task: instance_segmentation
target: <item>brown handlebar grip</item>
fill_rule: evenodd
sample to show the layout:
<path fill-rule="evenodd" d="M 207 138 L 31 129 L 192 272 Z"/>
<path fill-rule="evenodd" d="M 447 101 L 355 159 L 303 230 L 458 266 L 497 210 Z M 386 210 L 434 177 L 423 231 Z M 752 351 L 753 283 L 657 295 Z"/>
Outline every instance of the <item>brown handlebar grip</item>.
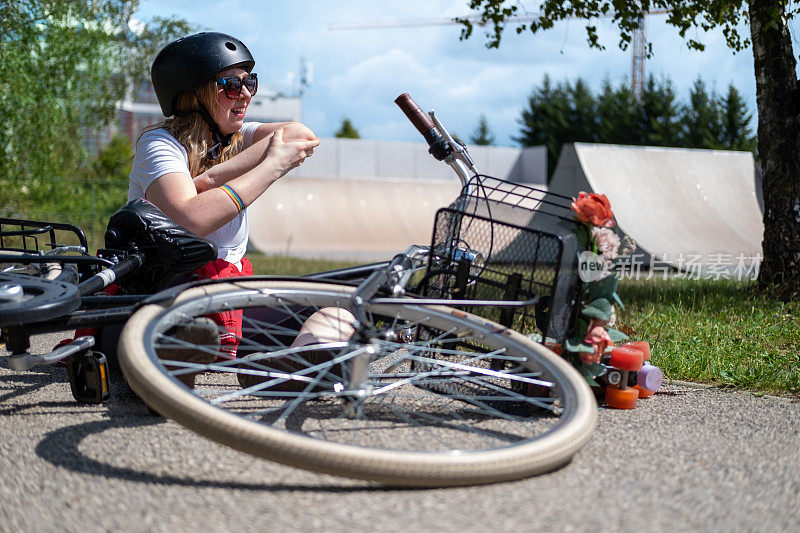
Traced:
<path fill-rule="evenodd" d="M 395 99 L 395 102 L 400 108 L 420 133 L 420 134 L 424 135 L 432 129 L 435 126 L 429 116 L 425 113 L 422 110 L 410 96 L 408 93 L 403 93 Z"/>

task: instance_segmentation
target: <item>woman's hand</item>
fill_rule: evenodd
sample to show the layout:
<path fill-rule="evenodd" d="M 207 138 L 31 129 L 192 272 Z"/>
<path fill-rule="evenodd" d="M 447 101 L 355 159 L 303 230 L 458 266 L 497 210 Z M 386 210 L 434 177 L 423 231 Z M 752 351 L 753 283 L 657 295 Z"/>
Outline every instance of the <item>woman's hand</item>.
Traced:
<path fill-rule="evenodd" d="M 312 155 L 315 147 L 319 145 L 319 139 L 315 137 L 311 139 L 306 138 L 302 140 L 284 140 L 284 128 L 279 128 L 273 132 L 266 151 L 265 161 L 274 166 L 281 177 L 301 164 L 308 157 Z M 311 130 L 307 131 L 313 136 Z"/>
<path fill-rule="evenodd" d="M 318 138 L 311 129 L 299 122 L 286 122 L 264 123 L 259 126 L 254 133 L 253 138 L 253 145 L 271 136 L 276 129 L 283 128 L 283 137 L 285 141 L 310 140 L 314 140 Z"/>
<path fill-rule="evenodd" d="M 290 122 L 283 126 L 284 132 L 283 136 L 285 140 L 290 141 L 319 140 L 311 129 L 299 122 Z M 307 157 L 313 156 L 313 147 L 309 152 L 307 149 Z"/>
<path fill-rule="evenodd" d="M 284 139 L 289 140 L 315 140 L 318 138 L 311 129 L 299 122 L 289 122 L 282 126 L 284 131 Z"/>

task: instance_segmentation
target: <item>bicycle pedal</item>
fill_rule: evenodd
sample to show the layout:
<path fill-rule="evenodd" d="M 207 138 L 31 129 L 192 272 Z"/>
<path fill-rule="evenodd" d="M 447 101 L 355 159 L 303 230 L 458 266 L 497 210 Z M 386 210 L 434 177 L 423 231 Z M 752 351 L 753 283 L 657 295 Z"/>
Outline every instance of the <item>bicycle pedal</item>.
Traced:
<path fill-rule="evenodd" d="M 103 353 L 92 351 L 72 355 L 67 358 L 67 365 L 71 388 L 73 396 L 78 403 L 97 404 L 109 399 L 110 384 L 107 359 Z"/>

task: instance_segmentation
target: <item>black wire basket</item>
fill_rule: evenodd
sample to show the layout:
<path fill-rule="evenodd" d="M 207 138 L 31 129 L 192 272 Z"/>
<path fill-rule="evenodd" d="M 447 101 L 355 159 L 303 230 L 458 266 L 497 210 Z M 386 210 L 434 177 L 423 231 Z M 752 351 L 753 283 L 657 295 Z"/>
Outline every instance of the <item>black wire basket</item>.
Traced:
<path fill-rule="evenodd" d="M 73 245 L 86 249 L 88 245 L 85 235 L 81 229 L 71 224 L 11 218 L 0 218 L 0 251 L 26 253 L 37 253 L 51 251 L 59 247 Z"/>
<path fill-rule="evenodd" d="M 11 218 L 0 218 L 0 272 L 31 275 L 59 279 L 63 281 L 77 282 L 79 275 L 88 275 L 95 272 L 96 268 L 93 264 L 79 261 L 87 254 L 88 245 L 86 237 L 82 230 L 75 225 L 62 223 Z M 71 265 L 65 268 L 65 264 Z"/>
<path fill-rule="evenodd" d="M 473 178 L 465 185 L 458 199 L 449 206 L 439 210 L 435 218 L 429 263 L 419 289 L 424 296 L 454 299 L 472 299 L 506 301 L 524 301 L 539 298 L 535 305 L 511 307 L 469 307 L 470 311 L 522 332 L 538 334 L 542 342 L 563 343 L 574 319 L 581 286 L 578 270 L 578 255 L 581 250 L 576 237 L 576 222 L 570 207 L 571 198 L 521 184 L 481 175 Z"/>

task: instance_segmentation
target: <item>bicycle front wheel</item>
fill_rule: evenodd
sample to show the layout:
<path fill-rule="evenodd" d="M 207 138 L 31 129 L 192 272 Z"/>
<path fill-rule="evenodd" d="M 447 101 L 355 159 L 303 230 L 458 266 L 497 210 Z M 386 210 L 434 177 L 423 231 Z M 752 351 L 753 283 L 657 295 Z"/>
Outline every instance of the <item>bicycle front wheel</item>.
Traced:
<path fill-rule="evenodd" d="M 352 335 L 351 287 L 317 282 L 260 280 L 246 280 L 190 287 L 173 300 L 144 306 L 131 317 L 120 338 L 120 364 L 133 390 L 155 410 L 206 437 L 246 453 L 309 470 L 403 486 L 442 486 L 487 483 L 516 479 L 549 471 L 566 463 L 589 439 L 596 423 L 596 402 L 582 377 L 559 356 L 512 330 L 452 308 L 409 304 L 370 304 L 368 313 L 372 326 L 369 336 Z M 210 336 L 208 329 L 218 327 L 205 316 L 217 312 L 243 312 L 243 326 L 236 359 L 221 358 L 218 338 L 225 330 Z M 320 324 L 327 333 L 308 333 Z M 491 361 L 505 361 L 501 370 Z M 442 382 L 459 387 L 441 387 Z"/>

